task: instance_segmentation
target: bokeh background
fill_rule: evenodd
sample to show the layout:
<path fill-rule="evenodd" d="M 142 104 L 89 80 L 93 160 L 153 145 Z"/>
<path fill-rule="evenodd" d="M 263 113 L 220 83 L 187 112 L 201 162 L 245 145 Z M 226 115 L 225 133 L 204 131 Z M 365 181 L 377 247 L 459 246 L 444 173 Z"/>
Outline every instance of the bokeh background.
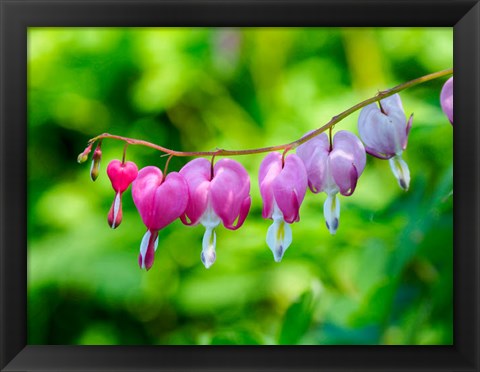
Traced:
<path fill-rule="evenodd" d="M 105 139 L 100 177 L 94 184 L 89 177 L 90 162 L 79 165 L 75 160 L 90 138 L 104 132 L 143 139 L 177 150 L 243 149 L 287 143 L 328 122 L 331 117 L 381 90 L 453 65 L 453 30 L 449 28 L 240 28 L 29 28 L 28 33 L 28 340 L 30 344 L 142 345 L 169 344 L 452 344 L 452 256 L 453 244 L 452 192 L 453 129 L 439 107 L 439 93 L 446 78 L 438 79 L 401 93 L 406 114 L 416 113 L 404 158 L 410 167 L 412 180 L 409 192 L 400 190 L 387 162 L 368 156 L 367 166 L 352 197 L 341 197 L 340 228 L 334 237 L 327 232 L 322 214 L 325 195 L 308 193 L 300 211 L 301 221 L 293 225 L 293 242 L 281 263 L 276 263 L 264 240 L 271 221 L 262 219 L 257 174 L 263 154 L 238 157 L 251 176 L 252 209 L 243 227 L 236 231 L 217 228 L 217 262 L 207 271 L 199 260 L 204 227 L 185 227 L 179 220 L 161 231 L 154 266 L 148 273 L 138 268 L 137 258 L 144 227 L 134 207 L 129 189 L 123 196 L 124 218 L 118 230 L 109 229 L 106 216 L 115 195 L 104 171 L 109 161 L 122 155 L 123 143 Z M 150 148 L 130 146 L 126 157 L 141 166 L 154 165 L 163 168 L 166 158 Z M 357 132 L 357 112 L 335 126 Z M 173 158 L 168 169 L 177 172 L 188 159 Z"/>

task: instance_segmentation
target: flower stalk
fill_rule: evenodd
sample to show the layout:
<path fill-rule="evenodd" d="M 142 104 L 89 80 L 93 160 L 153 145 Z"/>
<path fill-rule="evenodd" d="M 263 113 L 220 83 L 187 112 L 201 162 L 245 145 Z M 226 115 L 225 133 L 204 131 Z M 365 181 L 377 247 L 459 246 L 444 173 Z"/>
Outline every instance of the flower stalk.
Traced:
<path fill-rule="evenodd" d="M 91 148 L 92 144 L 105 138 L 123 141 L 127 144 L 145 146 L 173 156 L 182 157 L 219 156 L 235 156 L 255 154 L 277 151 L 282 151 L 286 149 L 293 149 L 306 142 L 329 129 L 339 122 L 358 110 L 372 103 L 378 102 L 383 99 L 409 88 L 422 84 L 435 79 L 453 74 L 453 68 L 448 69 L 436 72 L 414 79 L 396 86 L 390 89 L 378 92 L 375 96 L 365 100 L 353 106 L 332 118 L 329 122 L 301 138 L 289 143 L 273 146 L 241 150 L 232 150 L 218 149 L 214 151 L 177 151 L 143 140 L 125 137 L 108 133 L 101 134 L 89 140 L 87 148 Z M 81 163 L 81 155 L 85 155 L 85 152 L 78 156 Z"/>

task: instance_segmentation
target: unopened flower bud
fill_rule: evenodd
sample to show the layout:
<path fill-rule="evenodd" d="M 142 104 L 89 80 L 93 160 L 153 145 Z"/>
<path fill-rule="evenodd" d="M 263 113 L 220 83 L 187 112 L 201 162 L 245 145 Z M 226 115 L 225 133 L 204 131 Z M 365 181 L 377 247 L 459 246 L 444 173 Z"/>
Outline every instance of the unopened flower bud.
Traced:
<path fill-rule="evenodd" d="M 92 163 L 90 173 L 92 181 L 96 180 L 99 174 L 100 164 L 102 154 L 101 147 L 101 142 L 99 142 L 93 154 L 92 159 Z"/>
<path fill-rule="evenodd" d="M 77 162 L 81 164 L 88 160 L 88 155 L 91 151 L 93 143 L 92 143 L 88 145 L 83 152 L 79 154 L 77 158 Z"/>

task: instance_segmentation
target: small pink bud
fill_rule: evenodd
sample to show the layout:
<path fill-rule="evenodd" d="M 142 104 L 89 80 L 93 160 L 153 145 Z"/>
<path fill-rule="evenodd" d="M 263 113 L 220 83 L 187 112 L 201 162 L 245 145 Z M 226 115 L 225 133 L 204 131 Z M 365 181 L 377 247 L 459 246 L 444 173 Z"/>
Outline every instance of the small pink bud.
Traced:
<path fill-rule="evenodd" d="M 88 160 L 88 155 L 91 151 L 93 143 L 93 142 L 87 146 L 83 152 L 78 155 L 77 160 L 78 163 L 83 163 Z"/>
<path fill-rule="evenodd" d="M 124 163 L 118 160 L 112 160 L 107 167 L 107 174 L 112 184 L 112 186 L 116 193 L 113 203 L 108 215 L 108 223 L 112 228 L 116 228 L 122 221 L 122 211 L 121 196 L 122 194 L 136 178 L 138 174 L 138 169 L 135 163 L 129 161 Z"/>
<path fill-rule="evenodd" d="M 93 154 L 92 159 L 92 163 L 90 173 L 92 181 L 94 181 L 98 178 L 102 153 L 101 148 L 101 142 L 99 142 Z"/>

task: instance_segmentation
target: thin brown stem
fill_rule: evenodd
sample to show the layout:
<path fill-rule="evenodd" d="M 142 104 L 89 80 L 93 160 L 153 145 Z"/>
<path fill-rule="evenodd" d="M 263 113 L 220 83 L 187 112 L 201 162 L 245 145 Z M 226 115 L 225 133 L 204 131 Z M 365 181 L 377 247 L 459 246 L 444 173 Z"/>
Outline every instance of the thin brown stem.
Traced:
<path fill-rule="evenodd" d="M 127 144 L 126 142 L 123 150 L 122 163 L 123 164 L 125 164 L 126 154 L 127 149 L 128 145 L 128 141 Z"/>
<path fill-rule="evenodd" d="M 329 151 L 331 152 L 333 148 L 333 142 L 332 144 L 333 136 L 333 127 L 332 125 L 329 129 Z"/>
<path fill-rule="evenodd" d="M 305 136 L 292 142 L 285 144 L 259 148 L 240 150 L 224 150 L 224 149 L 213 151 L 175 151 L 147 141 L 120 136 L 107 133 L 104 133 L 89 140 L 88 144 L 90 145 L 95 142 L 104 138 L 120 140 L 130 145 L 138 145 L 147 147 L 175 156 L 182 157 L 189 156 L 193 157 L 202 156 L 234 156 L 256 154 L 295 148 L 311 139 L 330 128 L 356 111 L 370 104 L 381 100 L 406 89 L 429 81 L 438 78 L 453 74 L 453 68 L 450 68 L 420 77 L 393 87 L 393 88 L 378 92 L 375 96 L 365 100 L 353 106 L 334 117 L 327 123 Z"/>
<path fill-rule="evenodd" d="M 163 176 L 163 180 L 164 180 L 167 174 L 169 163 L 172 158 L 175 155 L 169 155 L 168 159 L 167 159 L 165 164 Z"/>

